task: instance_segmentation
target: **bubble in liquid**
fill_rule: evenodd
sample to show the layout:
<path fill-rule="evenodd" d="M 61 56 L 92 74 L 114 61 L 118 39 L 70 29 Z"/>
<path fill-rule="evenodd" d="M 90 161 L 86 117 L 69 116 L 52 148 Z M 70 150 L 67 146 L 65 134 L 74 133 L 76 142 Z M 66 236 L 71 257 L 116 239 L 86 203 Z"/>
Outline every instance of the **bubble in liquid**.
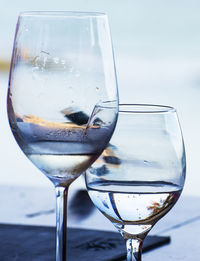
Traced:
<path fill-rule="evenodd" d="M 45 51 L 41 51 L 39 55 L 35 56 L 32 62 L 33 62 L 34 68 L 36 68 L 39 72 L 39 70 L 42 71 L 45 69 L 46 69 L 46 67 L 49 61 L 51 56 L 49 55 L 51 54 Z"/>
<path fill-rule="evenodd" d="M 142 161 L 144 162 L 144 164 L 148 165 L 150 163 L 146 160 Z"/>

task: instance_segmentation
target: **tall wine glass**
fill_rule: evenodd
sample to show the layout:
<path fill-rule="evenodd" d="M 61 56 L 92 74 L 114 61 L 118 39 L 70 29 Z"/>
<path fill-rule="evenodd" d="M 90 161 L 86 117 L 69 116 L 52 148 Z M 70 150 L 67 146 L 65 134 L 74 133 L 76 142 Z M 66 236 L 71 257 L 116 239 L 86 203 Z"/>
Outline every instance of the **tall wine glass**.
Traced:
<path fill-rule="evenodd" d="M 118 96 L 114 60 L 107 16 L 101 13 L 61 12 L 26 12 L 20 14 L 17 25 L 11 65 L 8 95 L 8 115 L 11 128 L 17 142 L 26 155 L 55 185 L 57 202 L 57 240 L 56 261 L 66 261 L 66 210 L 67 194 L 69 185 L 94 162 L 106 146 L 114 130 L 117 117 L 118 105 Z"/>
<path fill-rule="evenodd" d="M 174 108 L 165 106 L 149 105 L 120 105 L 117 126 L 109 144 L 100 157 L 86 172 L 86 183 L 89 194 L 93 202 L 97 207 L 116 227 L 125 239 L 127 248 L 127 261 L 141 261 L 142 244 L 145 237 L 155 224 L 160 219 L 172 208 L 177 201 L 180 195 L 184 185 L 186 165 L 183 140 L 176 112 Z"/>

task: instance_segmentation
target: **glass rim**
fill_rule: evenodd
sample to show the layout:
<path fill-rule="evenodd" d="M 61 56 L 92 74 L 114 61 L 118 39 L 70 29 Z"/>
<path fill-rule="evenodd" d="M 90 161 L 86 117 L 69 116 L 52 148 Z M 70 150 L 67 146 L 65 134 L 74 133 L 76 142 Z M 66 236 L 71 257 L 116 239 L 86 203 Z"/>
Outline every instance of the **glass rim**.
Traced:
<path fill-rule="evenodd" d="M 106 101 L 102 101 L 96 104 L 95 107 L 104 108 L 114 108 L 118 107 L 118 103 L 117 100 L 108 100 Z"/>
<path fill-rule="evenodd" d="M 78 11 L 24 11 L 19 13 L 19 17 L 25 17 L 29 16 L 33 17 L 37 16 L 41 17 L 92 17 L 107 16 L 106 13 L 102 12 Z"/>
<path fill-rule="evenodd" d="M 148 104 L 119 104 L 119 112 L 122 113 L 131 113 L 142 114 L 140 113 L 147 114 L 164 113 L 176 112 L 176 110 L 174 107 L 166 105 Z"/>

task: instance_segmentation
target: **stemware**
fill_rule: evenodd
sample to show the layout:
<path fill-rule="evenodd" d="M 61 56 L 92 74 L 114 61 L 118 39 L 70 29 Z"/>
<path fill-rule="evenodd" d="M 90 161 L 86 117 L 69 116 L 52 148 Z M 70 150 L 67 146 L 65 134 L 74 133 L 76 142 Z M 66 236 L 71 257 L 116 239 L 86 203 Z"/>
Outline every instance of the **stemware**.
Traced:
<path fill-rule="evenodd" d="M 111 139 L 109 144 L 102 154 L 86 172 L 85 179 L 90 198 L 96 206 L 115 226 L 125 239 L 127 248 L 127 261 L 140 261 L 141 257 L 143 240 L 158 220 L 162 218 L 174 205 L 177 201 L 182 191 L 184 184 L 186 168 L 184 145 L 179 123 L 175 109 L 167 106 L 149 105 L 120 105 L 119 108 L 118 120 L 115 131 Z"/>
<path fill-rule="evenodd" d="M 67 199 L 67 193 L 70 184 L 93 163 L 107 145 L 115 127 L 118 109 L 118 97 L 114 59 L 107 16 L 103 13 L 77 12 L 26 12 L 20 14 L 17 25 L 10 72 L 8 95 L 8 115 L 11 128 L 17 142 L 25 154 L 55 185 L 57 202 L 56 213 L 57 228 L 56 261 L 65 261 L 67 257 L 66 247 Z"/>

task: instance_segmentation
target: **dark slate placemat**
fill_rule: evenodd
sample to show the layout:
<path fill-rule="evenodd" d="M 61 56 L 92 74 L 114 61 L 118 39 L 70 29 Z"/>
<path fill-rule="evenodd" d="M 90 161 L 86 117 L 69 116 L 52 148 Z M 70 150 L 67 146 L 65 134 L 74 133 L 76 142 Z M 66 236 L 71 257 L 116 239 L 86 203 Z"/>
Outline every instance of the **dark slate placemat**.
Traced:
<path fill-rule="evenodd" d="M 55 261 L 55 228 L 51 227 L 28 226 L 0 224 L 0 261 Z M 125 242 L 118 232 L 114 232 L 90 230 L 80 229 L 68 228 L 68 261 L 77 261 L 77 257 L 81 261 L 89 261 L 93 260 L 98 261 L 105 261 L 124 260 L 126 255 Z M 170 237 L 147 236 L 147 237 L 144 243 L 143 252 L 150 250 L 154 248 L 170 242 Z"/>

